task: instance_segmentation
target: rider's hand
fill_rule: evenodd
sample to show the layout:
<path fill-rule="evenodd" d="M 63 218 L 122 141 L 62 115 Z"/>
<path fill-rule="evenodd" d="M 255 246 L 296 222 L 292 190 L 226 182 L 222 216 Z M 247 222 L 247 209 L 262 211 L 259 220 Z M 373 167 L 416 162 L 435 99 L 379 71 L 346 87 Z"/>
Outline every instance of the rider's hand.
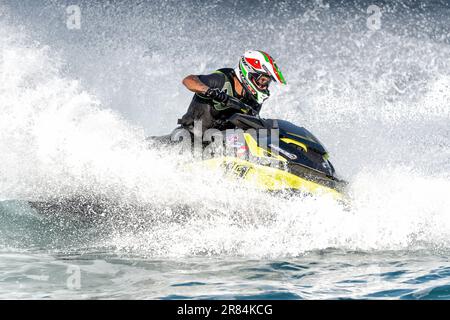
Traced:
<path fill-rule="evenodd" d="M 227 93 L 217 88 L 208 88 L 204 95 L 209 98 L 221 103 L 226 103 L 228 99 L 228 97 Z"/>

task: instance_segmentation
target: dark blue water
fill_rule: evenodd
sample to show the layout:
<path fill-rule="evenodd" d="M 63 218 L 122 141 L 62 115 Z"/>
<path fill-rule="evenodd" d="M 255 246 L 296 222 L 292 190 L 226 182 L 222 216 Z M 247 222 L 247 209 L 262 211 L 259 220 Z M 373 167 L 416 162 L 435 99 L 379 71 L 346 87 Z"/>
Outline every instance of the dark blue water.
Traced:
<path fill-rule="evenodd" d="M 347 252 L 336 250 L 306 253 L 302 257 L 274 260 L 237 258 L 232 256 L 206 257 L 197 256 L 180 259 L 152 259 L 113 253 L 112 248 L 103 248 L 98 251 L 65 253 L 8 251 L 1 252 L 1 298 L 6 299 L 157 299 L 408 299 L 450 299 L 448 255 L 432 255 L 422 252 Z M 79 282 L 73 282 L 70 277 L 79 274 Z"/>

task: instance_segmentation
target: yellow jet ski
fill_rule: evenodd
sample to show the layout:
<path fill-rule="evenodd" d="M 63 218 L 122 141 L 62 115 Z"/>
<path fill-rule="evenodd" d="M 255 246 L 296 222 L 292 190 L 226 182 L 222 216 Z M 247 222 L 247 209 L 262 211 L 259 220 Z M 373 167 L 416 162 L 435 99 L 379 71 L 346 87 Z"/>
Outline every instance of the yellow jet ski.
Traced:
<path fill-rule="evenodd" d="M 241 179 L 267 191 L 294 191 L 313 195 L 324 194 L 329 194 L 338 200 L 345 200 L 344 192 L 347 182 L 338 178 L 334 168 L 329 160 L 328 153 L 324 147 L 316 137 L 303 127 L 299 127 L 287 121 L 272 119 L 263 119 L 256 115 L 236 113 L 227 120 L 221 131 L 217 130 L 211 133 L 205 132 L 201 138 L 200 146 L 202 156 L 197 164 L 213 170 L 222 169 L 228 177 Z M 192 150 L 196 143 L 192 143 L 196 133 L 180 127 L 174 130 L 171 135 L 160 137 L 148 137 L 154 146 L 156 142 L 175 144 L 187 142 L 188 149 Z M 242 102 L 234 98 L 236 109 L 242 110 Z"/>

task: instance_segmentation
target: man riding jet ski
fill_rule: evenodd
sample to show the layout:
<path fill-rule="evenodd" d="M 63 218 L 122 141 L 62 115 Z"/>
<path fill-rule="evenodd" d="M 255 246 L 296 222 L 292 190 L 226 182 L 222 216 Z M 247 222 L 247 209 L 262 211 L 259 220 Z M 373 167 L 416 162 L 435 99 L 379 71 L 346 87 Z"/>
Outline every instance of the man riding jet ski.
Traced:
<path fill-rule="evenodd" d="M 220 69 L 209 75 L 189 75 L 183 79 L 183 84 L 191 91 L 195 93 L 187 112 L 178 122 L 184 128 L 189 129 L 192 133 L 194 122 L 202 120 L 202 133 L 211 128 L 216 128 L 221 129 L 223 122 L 230 118 L 230 116 L 236 113 L 259 113 L 263 103 L 270 97 L 269 86 L 272 81 L 282 84 L 287 84 L 280 70 L 272 57 L 263 51 L 254 51 L 250 50 L 245 52 L 241 58 L 236 69 L 228 68 Z M 252 108 L 238 110 L 228 105 L 230 100 L 229 97 L 234 97 Z"/>
<path fill-rule="evenodd" d="M 223 169 L 227 174 L 250 182 L 265 190 L 276 191 L 299 191 L 309 194 L 318 194 L 327 193 L 339 200 L 343 199 L 342 192 L 346 182 L 336 177 L 334 167 L 328 159 L 328 153 L 318 139 L 305 129 L 283 120 L 271 119 L 263 119 L 258 115 L 263 103 L 270 95 L 269 86 L 272 81 L 282 84 L 286 84 L 284 77 L 271 56 L 261 51 L 246 51 L 240 60 L 237 69 L 225 68 L 208 75 L 190 75 L 183 79 L 183 83 L 187 88 L 195 93 L 187 112 L 178 122 L 181 126 L 168 135 L 160 137 L 149 137 L 149 141 L 164 145 L 170 145 L 188 142 L 187 149 L 192 150 L 192 141 L 201 141 L 200 146 L 204 155 L 201 164 L 211 169 Z M 212 151 L 213 157 L 205 156 L 211 150 L 216 150 L 217 146 L 225 146 L 226 153 Z M 211 131 L 216 131 L 212 140 Z"/>

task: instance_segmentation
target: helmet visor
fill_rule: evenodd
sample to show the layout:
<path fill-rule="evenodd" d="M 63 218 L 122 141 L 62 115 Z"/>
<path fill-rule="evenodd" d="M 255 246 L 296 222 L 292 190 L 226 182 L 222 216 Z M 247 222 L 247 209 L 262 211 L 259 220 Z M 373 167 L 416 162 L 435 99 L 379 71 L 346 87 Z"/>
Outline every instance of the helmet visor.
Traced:
<path fill-rule="evenodd" d="M 259 74 L 255 73 L 251 73 L 249 74 L 251 82 L 261 91 L 267 91 L 271 82 L 272 82 L 272 77 L 266 74 L 261 73 Z"/>

